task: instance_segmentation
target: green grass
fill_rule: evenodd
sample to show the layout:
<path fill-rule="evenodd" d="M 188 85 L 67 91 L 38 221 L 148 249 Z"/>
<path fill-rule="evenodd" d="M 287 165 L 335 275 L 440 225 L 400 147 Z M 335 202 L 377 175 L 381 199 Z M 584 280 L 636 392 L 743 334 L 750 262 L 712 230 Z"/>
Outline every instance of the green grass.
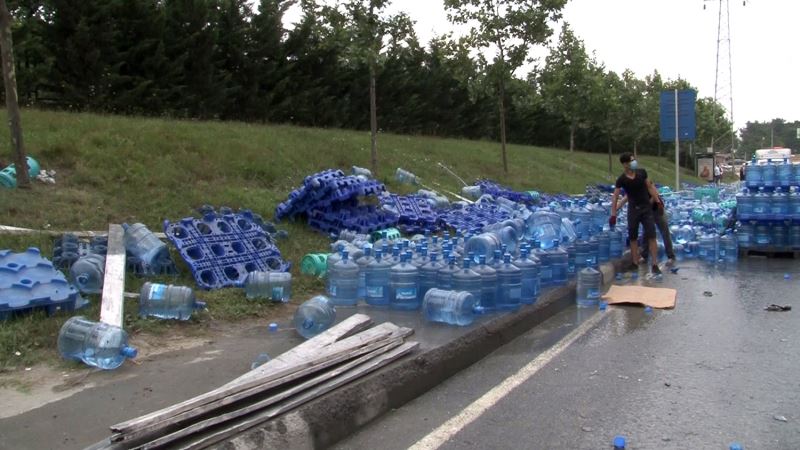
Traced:
<path fill-rule="evenodd" d="M 0 224 L 39 229 L 68 230 L 106 230 L 109 223 L 141 222 L 158 231 L 164 219 L 175 220 L 192 215 L 201 204 L 249 208 L 269 218 L 277 204 L 309 174 L 329 167 L 347 169 L 352 165 L 369 166 L 369 133 L 363 132 L 221 122 L 198 122 L 25 110 L 22 117 L 26 150 L 45 168 L 57 170 L 56 186 L 35 183 L 31 190 L 0 191 Z M 421 177 L 427 186 L 460 193 L 460 182 L 437 166 L 441 161 L 468 182 L 487 177 L 521 190 L 580 193 L 588 183 L 609 182 L 607 155 L 511 145 L 508 150 L 510 174 L 503 174 L 498 143 L 383 134 L 379 138 L 380 170 L 376 176 L 393 191 L 406 193 L 411 190 L 392 181 L 395 168 L 404 167 Z M 126 302 L 125 328 L 134 333 L 188 334 L 202 332 L 212 320 L 267 319 L 288 315 L 292 308 L 244 300 L 241 290 L 225 289 L 197 294 L 209 303 L 209 310 L 188 323 L 161 322 L 136 318 L 136 304 L 131 300 Z M 37 313 L 0 323 L 0 369 L 18 367 L 46 359 L 56 360 L 55 337 L 67 314 L 49 318 Z M 297 302 L 322 289 L 322 281 L 298 274 L 297 264 L 305 253 L 325 248 L 328 239 L 300 223 L 280 223 L 280 227 L 289 230 L 290 238 L 279 243 L 283 255 L 295 263 L 293 291 Z M 27 237 L 0 235 L 0 247 L 20 251 L 35 245 L 48 257 L 52 251 L 52 238 L 43 234 Z M 657 182 L 671 183 L 675 167 L 663 158 L 643 157 L 639 160 Z M 195 286 L 186 265 L 173 253 L 182 275 L 167 282 Z M 98 296 L 91 296 L 92 306 L 80 312 L 88 317 L 98 318 Z M 128 277 L 125 290 L 137 292 L 144 280 Z M 8 129 L 0 126 L 0 142 L 9 142 Z M 615 154 L 612 165 L 615 175 L 620 170 Z M 0 159 L 11 160 L 8 150 Z M 688 181 L 699 181 L 683 172 Z"/>

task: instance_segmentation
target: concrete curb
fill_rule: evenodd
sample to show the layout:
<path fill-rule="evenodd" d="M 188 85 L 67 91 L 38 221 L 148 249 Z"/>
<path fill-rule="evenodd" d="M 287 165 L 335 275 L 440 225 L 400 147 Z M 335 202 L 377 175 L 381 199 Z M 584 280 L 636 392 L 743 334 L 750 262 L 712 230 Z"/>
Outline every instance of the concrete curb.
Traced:
<path fill-rule="evenodd" d="M 480 360 L 490 353 L 573 304 L 576 285 L 574 280 L 565 285 L 548 291 L 538 299 L 537 304 L 524 307 L 517 313 L 499 316 L 444 345 L 412 355 L 389 366 L 304 405 L 294 411 L 245 432 L 215 447 L 225 449 L 252 449 L 275 448 L 289 449 L 326 448 L 353 433 L 363 426 L 391 409 L 397 408 L 421 395 L 453 375 Z M 610 283 L 628 257 L 601 265 L 605 283 Z"/>

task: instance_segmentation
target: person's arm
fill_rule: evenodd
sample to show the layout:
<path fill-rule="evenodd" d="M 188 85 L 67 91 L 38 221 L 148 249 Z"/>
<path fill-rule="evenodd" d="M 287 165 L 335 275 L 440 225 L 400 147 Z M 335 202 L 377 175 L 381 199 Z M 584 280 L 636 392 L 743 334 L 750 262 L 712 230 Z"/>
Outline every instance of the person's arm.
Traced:
<path fill-rule="evenodd" d="M 617 210 L 621 210 L 628 201 L 628 197 L 627 196 L 623 196 L 619 202 L 618 201 Z"/>

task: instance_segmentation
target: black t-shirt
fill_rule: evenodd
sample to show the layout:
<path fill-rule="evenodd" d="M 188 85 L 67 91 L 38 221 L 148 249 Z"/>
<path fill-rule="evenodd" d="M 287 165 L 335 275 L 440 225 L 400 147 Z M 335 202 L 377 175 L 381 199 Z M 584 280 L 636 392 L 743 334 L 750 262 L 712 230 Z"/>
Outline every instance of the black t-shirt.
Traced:
<path fill-rule="evenodd" d="M 616 188 L 620 188 L 624 189 L 628 197 L 629 205 L 636 206 L 647 206 L 650 202 L 650 195 L 647 186 L 647 172 L 643 169 L 638 169 L 634 171 L 635 175 L 631 180 L 625 173 L 619 176 L 616 182 Z"/>

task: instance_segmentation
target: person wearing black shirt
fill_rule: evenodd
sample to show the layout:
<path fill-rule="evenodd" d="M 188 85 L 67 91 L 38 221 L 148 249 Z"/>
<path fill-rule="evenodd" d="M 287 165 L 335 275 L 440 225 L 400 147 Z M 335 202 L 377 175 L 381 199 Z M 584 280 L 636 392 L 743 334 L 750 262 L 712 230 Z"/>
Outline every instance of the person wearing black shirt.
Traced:
<path fill-rule="evenodd" d="M 613 228 L 616 224 L 617 203 L 621 188 L 626 191 L 628 199 L 628 234 L 630 241 L 631 252 L 634 265 L 638 265 L 639 259 L 638 236 L 640 224 L 644 227 L 644 235 L 652 262 L 651 269 L 654 275 L 662 274 L 657 264 L 657 248 L 655 222 L 652 205 L 656 204 L 658 208 L 663 208 L 663 204 L 653 184 L 648 182 L 647 173 L 644 169 L 638 169 L 638 163 L 633 155 L 629 153 L 623 153 L 619 159 L 624 168 L 624 172 L 617 179 L 613 195 L 611 216 L 608 223 Z"/>

